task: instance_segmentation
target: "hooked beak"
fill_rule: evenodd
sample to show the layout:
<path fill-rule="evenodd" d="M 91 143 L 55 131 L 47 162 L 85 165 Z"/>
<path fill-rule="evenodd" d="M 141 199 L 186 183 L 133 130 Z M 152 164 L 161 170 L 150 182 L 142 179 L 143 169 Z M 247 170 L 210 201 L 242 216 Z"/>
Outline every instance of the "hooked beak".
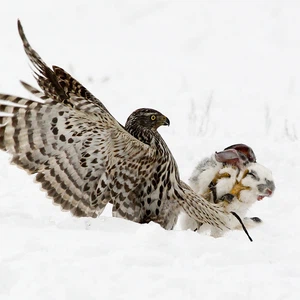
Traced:
<path fill-rule="evenodd" d="M 165 126 L 169 126 L 170 125 L 170 121 L 167 117 L 162 115 L 159 120 L 160 126 L 164 125 Z"/>
<path fill-rule="evenodd" d="M 170 120 L 166 117 L 165 116 L 165 120 L 163 124 L 163 125 L 168 126 L 170 125 Z"/>

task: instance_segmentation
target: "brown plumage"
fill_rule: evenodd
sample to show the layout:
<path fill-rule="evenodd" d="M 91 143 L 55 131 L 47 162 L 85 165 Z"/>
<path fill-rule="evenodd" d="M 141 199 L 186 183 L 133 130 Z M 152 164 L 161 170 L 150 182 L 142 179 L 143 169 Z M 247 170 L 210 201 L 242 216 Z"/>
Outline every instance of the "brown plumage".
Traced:
<path fill-rule="evenodd" d="M 66 72 L 58 67 L 49 68 L 29 44 L 19 21 L 18 28 L 27 55 L 35 68 L 35 77 L 42 91 L 38 90 L 27 84 L 21 84 L 39 99 L 33 100 L 2 94 L 0 99 L 7 100 L 0 102 L 0 149 L 12 153 L 12 162 L 32 174 L 36 174 L 36 180 L 53 200 L 65 210 L 71 211 L 75 216 L 97 217 L 109 201 L 113 203 L 113 215 L 142 223 L 152 221 L 156 222 L 166 229 L 172 229 L 181 209 L 197 221 L 210 224 L 219 228 L 230 227 L 231 215 L 217 205 L 208 202 L 193 192 L 180 178 L 177 165 L 169 149 L 157 130 L 160 125 L 169 125 L 169 120 L 156 110 L 142 108 L 129 115 L 125 128 L 118 123 L 102 103 Z"/>

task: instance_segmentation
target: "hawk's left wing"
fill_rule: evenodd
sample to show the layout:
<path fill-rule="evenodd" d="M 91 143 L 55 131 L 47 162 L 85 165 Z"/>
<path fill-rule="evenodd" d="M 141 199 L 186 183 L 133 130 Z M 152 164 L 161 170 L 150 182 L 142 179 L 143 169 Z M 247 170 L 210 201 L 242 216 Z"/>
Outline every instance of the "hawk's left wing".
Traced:
<path fill-rule="evenodd" d="M 23 83 L 26 88 L 40 99 L 33 100 L 2 94 L 0 96 L 0 123 L 0 149 L 13 154 L 12 162 L 24 169 L 31 174 L 37 174 L 36 179 L 51 198 L 65 210 L 70 210 L 74 215 L 96 217 L 102 210 L 108 201 L 112 199 L 115 205 L 129 199 L 126 218 L 134 220 L 138 212 L 134 198 L 130 199 L 129 194 L 151 177 L 151 168 L 156 161 L 155 150 L 135 138 L 126 131 L 107 110 L 101 102 L 93 96 L 73 78 L 64 79 L 69 87 L 63 85 L 61 77 L 48 67 L 34 50 L 30 46 L 24 35 L 20 22 L 18 24 L 20 33 L 27 54 L 34 65 L 36 78 L 43 90 L 41 92 L 27 84 Z"/>

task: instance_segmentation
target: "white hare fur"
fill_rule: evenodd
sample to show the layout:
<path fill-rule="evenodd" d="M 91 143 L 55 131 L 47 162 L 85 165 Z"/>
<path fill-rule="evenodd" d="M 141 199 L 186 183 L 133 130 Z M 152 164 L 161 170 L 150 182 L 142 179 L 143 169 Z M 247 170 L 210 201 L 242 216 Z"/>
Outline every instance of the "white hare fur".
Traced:
<path fill-rule="evenodd" d="M 210 158 L 206 158 L 200 162 L 192 174 L 189 183 L 193 190 L 207 199 L 207 201 L 222 203 L 228 212 L 234 212 L 238 214 L 248 228 L 256 226 L 262 221 L 258 218 L 245 218 L 247 211 L 257 200 L 261 200 L 265 197 L 270 197 L 273 193 L 275 189 L 274 181 L 271 171 L 265 167 L 255 162 L 248 163 L 241 168 L 228 164 L 224 164 L 216 161 L 214 155 Z M 182 229 L 188 229 L 201 231 L 210 225 L 203 226 L 184 214 L 181 219 L 181 225 Z M 211 235 L 215 237 L 222 236 L 224 231 L 211 227 Z M 241 227 L 239 222 L 236 219 L 233 228 L 240 229 Z M 211 183 L 215 183 L 213 186 L 214 193 L 213 195 Z M 228 194 L 232 195 L 227 201 Z"/>

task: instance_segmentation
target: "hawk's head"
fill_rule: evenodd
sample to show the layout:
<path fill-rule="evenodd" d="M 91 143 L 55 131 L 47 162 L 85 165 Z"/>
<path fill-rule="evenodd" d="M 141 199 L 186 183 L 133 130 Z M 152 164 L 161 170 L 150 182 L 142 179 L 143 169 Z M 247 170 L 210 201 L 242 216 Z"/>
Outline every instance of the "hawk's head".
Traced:
<path fill-rule="evenodd" d="M 125 127 L 127 130 L 133 127 L 142 126 L 143 128 L 147 128 L 156 131 L 158 127 L 162 126 L 163 125 L 170 125 L 170 122 L 168 118 L 156 110 L 148 108 L 142 108 L 134 111 L 128 118 L 126 122 Z"/>

